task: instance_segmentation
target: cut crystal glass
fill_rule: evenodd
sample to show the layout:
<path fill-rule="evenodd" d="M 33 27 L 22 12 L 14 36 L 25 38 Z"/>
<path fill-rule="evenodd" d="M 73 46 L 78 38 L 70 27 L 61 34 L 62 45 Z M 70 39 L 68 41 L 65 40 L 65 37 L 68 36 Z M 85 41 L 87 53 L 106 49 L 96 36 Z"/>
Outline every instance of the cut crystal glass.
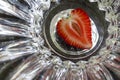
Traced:
<path fill-rule="evenodd" d="M 120 21 L 120 0 L 64 0 L 0 0 L 0 64 L 0 79 L 3 80 L 119 80 L 120 78 Z M 64 42 L 57 33 L 56 29 L 56 25 L 61 18 L 69 16 L 69 13 L 76 8 L 81 8 L 87 13 L 90 18 L 91 25 L 92 43 L 92 47 L 89 49 L 82 49 L 74 47 Z"/>

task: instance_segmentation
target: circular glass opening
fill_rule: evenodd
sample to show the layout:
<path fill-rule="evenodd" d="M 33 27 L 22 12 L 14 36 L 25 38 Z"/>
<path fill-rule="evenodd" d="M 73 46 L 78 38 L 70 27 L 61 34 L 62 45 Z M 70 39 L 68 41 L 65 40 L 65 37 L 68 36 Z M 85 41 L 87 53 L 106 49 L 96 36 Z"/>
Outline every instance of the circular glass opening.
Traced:
<path fill-rule="evenodd" d="M 45 38 L 47 44 L 54 53 L 64 58 L 71 59 L 82 59 L 87 57 L 95 53 L 100 47 L 103 41 L 104 37 L 104 21 L 100 16 L 100 13 L 96 11 L 95 12 L 93 6 L 92 9 L 89 5 L 87 6 L 81 4 L 75 3 L 62 3 L 52 8 L 51 9 L 48 13 L 48 15 L 47 15 L 45 23 L 43 27 L 44 38 Z M 64 18 L 68 17 L 72 10 L 76 9 L 79 8 L 85 11 L 88 15 L 90 20 L 91 28 L 91 35 L 92 47 L 88 49 L 84 49 L 78 48 L 67 43 L 66 42 L 61 36 L 59 36 L 56 27 L 57 29 L 57 23 L 63 18 Z M 67 6 L 70 5 L 72 6 Z M 97 10 L 96 8 L 95 10 Z"/>

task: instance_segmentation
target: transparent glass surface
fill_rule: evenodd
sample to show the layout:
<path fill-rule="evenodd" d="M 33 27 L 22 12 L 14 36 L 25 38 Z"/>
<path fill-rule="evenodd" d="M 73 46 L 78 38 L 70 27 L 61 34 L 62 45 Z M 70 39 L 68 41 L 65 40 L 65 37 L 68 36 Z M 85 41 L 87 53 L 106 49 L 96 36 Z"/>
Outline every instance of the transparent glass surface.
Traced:
<path fill-rule="evenodd" d="M 0 0 L 0 80 L 119 80 L 120 78 L 120 0 Z M 81 8 L 89 15 L 92 27 L 92 32 L 91 30 L 92 38 L 92 47 L 89 49 L 81 49 L 68 45 L 58 37 L 56 30 L 56 25 L 58 21 L 63 17 L 67 16 L 70 11 L 77 8 Z"/>

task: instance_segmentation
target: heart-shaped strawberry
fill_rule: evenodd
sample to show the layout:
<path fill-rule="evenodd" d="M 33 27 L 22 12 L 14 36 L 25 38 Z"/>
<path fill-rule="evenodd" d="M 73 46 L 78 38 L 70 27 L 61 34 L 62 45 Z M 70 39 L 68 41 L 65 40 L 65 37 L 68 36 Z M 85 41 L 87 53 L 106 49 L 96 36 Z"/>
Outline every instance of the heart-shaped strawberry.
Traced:
<path fill-rule="evenodd" d="M 86 12 L 83 10 L 79 8 L 72 10 L 69 16 L 70 17 L 64 18 L 62 18 L 62 19 L 58 21 L 57 26 L 57 32 L 60 37 L 68 44 L 75 47 L 83 49 L 90 49 L 92 47 L 92 43 L 91 30 L 91 24 L 90 19 Z"/>

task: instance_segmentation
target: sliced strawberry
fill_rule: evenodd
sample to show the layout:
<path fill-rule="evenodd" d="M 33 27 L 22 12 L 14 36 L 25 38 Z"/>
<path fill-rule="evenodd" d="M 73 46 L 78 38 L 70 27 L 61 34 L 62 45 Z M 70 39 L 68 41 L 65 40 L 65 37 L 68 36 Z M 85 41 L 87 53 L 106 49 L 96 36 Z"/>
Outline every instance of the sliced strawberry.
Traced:
<path fill-rule="evenodd" d="M 70 16 L 66 18 L 62 18 L 62 19 L 58 21 L 57 26 L 57 32 L 60 37 L 68 44 L 75 47 L 83 49 L 90 49 L 92 47 L 92 43 L 91 30 L 91 26 L 90 19 L 86 12 L 79 8 L 72 10 Z"/>

